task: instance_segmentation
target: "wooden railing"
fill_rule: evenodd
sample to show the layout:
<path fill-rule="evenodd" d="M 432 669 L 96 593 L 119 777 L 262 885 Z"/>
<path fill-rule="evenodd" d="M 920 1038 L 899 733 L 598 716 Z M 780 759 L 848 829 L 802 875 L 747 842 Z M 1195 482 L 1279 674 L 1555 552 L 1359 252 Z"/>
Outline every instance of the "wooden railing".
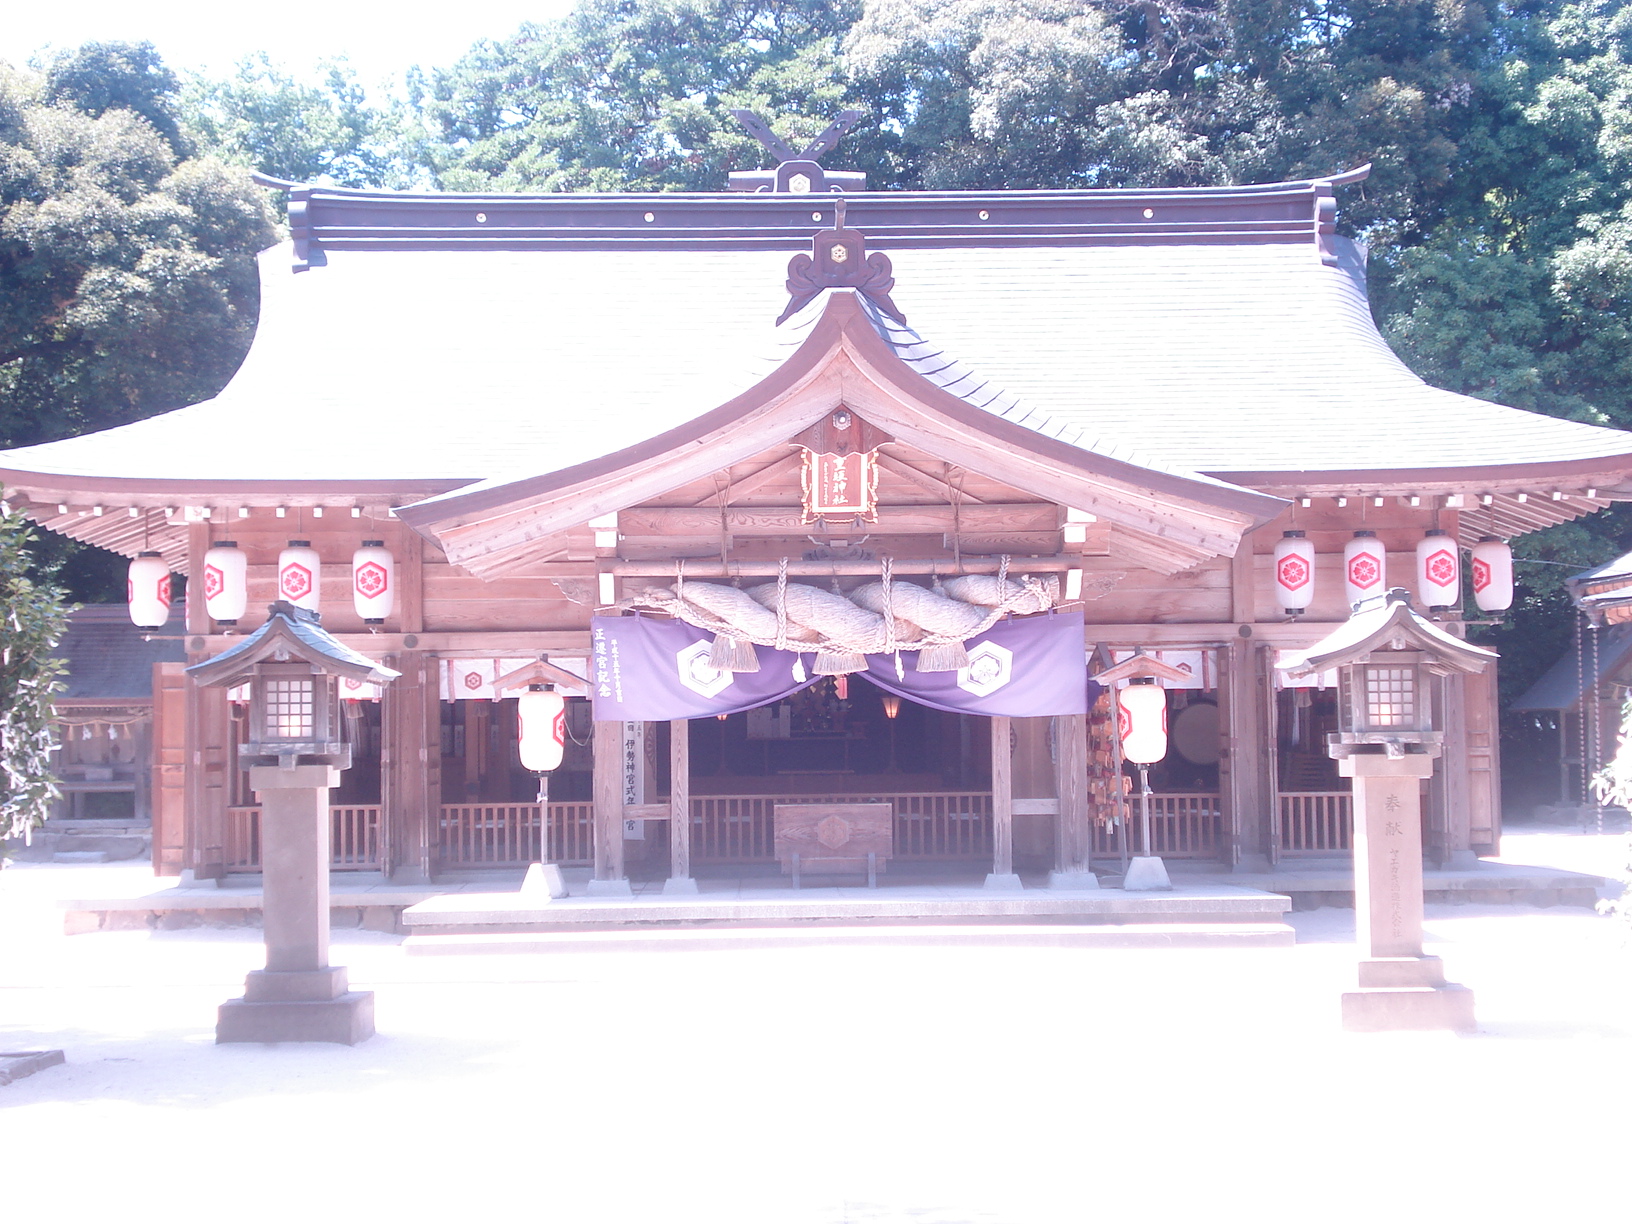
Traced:
<path fill-rule="evenodd" d="M 445 868 L 521 866 L 543 859 L 563 865 L 584 865 L 593 862 L 593 816 L 590 802 L 548 804 L 548 852 L 540 855 L 540 804 L 530 803 L 442 805 L 440 816 L 438 863 Z"/>
<path fill-rule="evenodd" d="M 332 805 L 331 810 L 331 851 L 330 866 L 333 871 L 379 871 L 381 864 L 381 807 L 377 805 Z M 260 830 L 261 808 L 257 806 L 232 806 L 227 811 L 225 846 L 226 871 L 238 873 L 257 872 L 261 869 L 260 850 Z"/>
<path fill-rule="evenodd" d="M 946 860 L 988 857 L 992 850 L 992 816 L 990 792 L 871 792 L 863 794 L 824 794 L 789 796 L 751 795 L 692 797 L 692 861 L 702 863 L 774 862 L 774 807 L 777 803 L 888 802 L 894 806 L 894 858 L 906 860 Z"/>
<path fill-rule="evenodd" d="M 1216 858 L 1220 852 L 1220 839 L 1223 822 L 1221 798 L 1217 793 L 1151 795 L 1151 848 L 1154 855 L 1170 858 Z M 1127 847 L 1130 853 L 1138 854 L 1142 847 L 1140 800 L 1136 794 L 1130 797 L 1128 805 Z M 1115 856 L 1121 853 L 1119 834 L 1116 828 L 1095 824 L 1094 851 L 1096 856 Z"/>
<path fill-rule="evenodd" d="M 1278 797 L 1281 851 L 1285 855 L 1343 854 L 1352 850 L 1352 793 L 1346 792 L 1281 792 Z"/>

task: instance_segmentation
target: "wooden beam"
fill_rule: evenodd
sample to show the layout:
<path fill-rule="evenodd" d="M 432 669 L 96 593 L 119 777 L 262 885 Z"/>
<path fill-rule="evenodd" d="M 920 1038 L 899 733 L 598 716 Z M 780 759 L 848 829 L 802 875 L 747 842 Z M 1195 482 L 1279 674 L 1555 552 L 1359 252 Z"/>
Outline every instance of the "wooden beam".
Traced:
<path fill-rule="evenodd" d="M 686 562 L 687 578 L 777 576 L 779 561 L 736 561 L 724 567 L 718 560 L 694 559 Z M 879 561 L 802 561 L 789 561 L 787 573 L 793 576 L 865 575 L 877 577 Z M 1034 557 L 1014 556 L 1009 559 L 1009 574 L 1014 577 L 1029 573 L 1059 573 L 1081 565 L 1081 558 L 1069 556 Z M 623 577 L 674 578 L 675 566 L 672 562 L 620 562 L 611 567 L 613 573 Z M 891 559 L 894 574 L 949 574 L 951 567 L 950 559 L 937 560 Z M 1001 565 L 999 557 L 962 557 L 962 570 L 971 573 L 997 573 Z"/>
<path fill-rule="evenodd" d="M 798 475 L 802 458 L 795 452 L 772 461 L 740 478 L 730 478 L 723 489 L 719 489 L 693 504 L 698 507 L 718 506 L 720 497 L 728 492 L 731 497 L 749 496 L 765 486 L 791 475 Z"/>
<path fill-rule="evenodd" d="M 877 457 L 881 470 L 904 480 L 948 502 L 960 497 L 965 504 L 983 504 L 983 499 L 958 489 L 947 480 L 924 471 L 904 459 L 881 452 Z"/>
<path fill-rule="evenodd" d="M 722 526 L 733 536 L 772 535 L 807 535 L 815 526 L 805 521 L 800 507 L 728 507 L 723 514 L 714 507 L 639 507 L 623 510 L 618 517 L 620 533 L 626 536 L 718 536 Z M 951 506 L 880 506 L 876 520 L 862 529 L 875 534 L 941 534 L 957 530 L 964 535 L 1021 532 L 1058 532 L 1063 516 L 1053 503 L 1020 503 L 1016 504 L 963 506 L 956 514 Z"/>

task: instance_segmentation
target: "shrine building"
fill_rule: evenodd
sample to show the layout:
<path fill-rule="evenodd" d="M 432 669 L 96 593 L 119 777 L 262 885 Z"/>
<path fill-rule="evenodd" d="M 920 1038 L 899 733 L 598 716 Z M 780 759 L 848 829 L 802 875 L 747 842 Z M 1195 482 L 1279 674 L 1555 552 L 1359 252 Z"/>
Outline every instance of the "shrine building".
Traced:
<path fill-rule="evenodd" d="M 158 601 L 172 574 L 188 580 L 168 625 L 196 664 L 240 642 L 277 598 L 320 610 L 323 627 L 401 678 L 343 694 L 353 762 L 333 800 L 333 866 L 407 880 L 543 860 L 592 867 L 595 882 L 776 868 L 778 802 L 889 804 L 883 852 L 891 869 L 1068 880 L 1121 861 L 1132 814 L 1111 704 L 1090 677 L 1141 651 L 1163 666 L 1171 747 L 1152 771 L 1155 853 L 1242 870 L 1349 853 L 1349 792 L 1324 748 L 1337 719 L 1333 677 L 1284 678 L 1276 659 L 1325 637 L 1357 598 L 1404 586 L 1451 632 L 1498 613 L 1510 539 L 1632 498 L 1632 436 L 1437 390 L 1409 371 L 1377 332 L 1368 306 L 1364 250 L 1334 231 L 1338 198 L 1366 172 L 1262 186 L 1108 191 L 874 192 L 805 158 L 716 194 L 405 194 L 286 184 L 290 239 L 261 256 L 261 321 L 244 365 L 216 398 L 129 425 L 0 454 L 4 494 L 44 528 L 134 558 L 132 606 Z M 258 807 L 237 762 L 248 707 L 161 662 L 155 684 L 154 868 L 204 878 L 258 870 Z M 1434 680 L 1446 752 L 1425 796 L 1427 856 L 1445 864 L 1495 852 L 1500 834 L 1495 669 Z M 542 789 L 518 753 L 517 701 L 539 682 L 566 696 L 564 758 Z"/>

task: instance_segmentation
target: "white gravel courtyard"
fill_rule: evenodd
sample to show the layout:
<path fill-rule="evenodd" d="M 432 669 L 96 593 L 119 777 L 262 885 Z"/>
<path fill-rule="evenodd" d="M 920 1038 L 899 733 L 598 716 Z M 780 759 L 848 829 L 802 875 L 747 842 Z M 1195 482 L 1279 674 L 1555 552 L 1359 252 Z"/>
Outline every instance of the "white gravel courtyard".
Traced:
<path fill-rule="evenodd" d="M 1623 924 L 1579 909 L 1430 906 L 1429 947 L 1477 997 L 1479 1034 L 1343 1035 L 1337 996 L 1353 982 L 1352 910 L 1292 914 L 1297 948 L 1149 951 L 886 947 L 407 958 L 396 936 L 336 931 L 334 961 L 350 966 L 354 988 L 375 990 L 379 1035 L 362 1045 L 214 1046 L 215 1009 L 261 961 L 256 929 L 61 935 L 51 897 L 76 892 L 75 874 L 114 867 L 16 867 L 0 873 L 0 1050 L 63 1047 L 68 1063 L 0 1089 L 0 1217 L 58 1223 L 176 1218 L 426 1220 L 694 1221 L 769 1224 L 905 1221 L 1007 1224 L 1099 1220 L 1451 1220 L 1626 1219 L 1632 1208 L 1632 959 Z M 1625 837 L 1519 832 L 1504 847 L 1510 860 L 1607 873 L 1623 862 Z"/>

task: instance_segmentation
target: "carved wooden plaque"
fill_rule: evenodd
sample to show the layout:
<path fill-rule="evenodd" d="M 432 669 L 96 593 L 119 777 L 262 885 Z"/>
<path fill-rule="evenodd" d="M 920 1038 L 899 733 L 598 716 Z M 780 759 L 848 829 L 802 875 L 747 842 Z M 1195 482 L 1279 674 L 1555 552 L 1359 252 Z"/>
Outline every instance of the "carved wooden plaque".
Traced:
<path fill-rule="evenodd" d="M 889 803 L 831 803 L 791 804 L 774 805 L 775 850 L 784 875 L 792 873 L 792 854 L 799 853 L 801 874 L 865 874 L 868 868 L 867 855 L 871 852 L 877 856 L 877 869 L 882 872 L 893 850 L 893 805 Z"/>

